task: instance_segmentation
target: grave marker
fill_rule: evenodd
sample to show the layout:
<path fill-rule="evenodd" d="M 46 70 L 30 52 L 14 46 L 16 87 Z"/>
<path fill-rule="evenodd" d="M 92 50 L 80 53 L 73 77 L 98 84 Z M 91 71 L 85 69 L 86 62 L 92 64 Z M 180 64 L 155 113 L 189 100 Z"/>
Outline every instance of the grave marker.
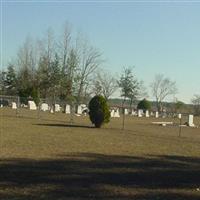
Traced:
<path fill-rule="evenodd" d="M 59 112 L 61 109 L 60 105 L 59 104 L 55 104 L 55 112 Z"/>
<path fill-rule="evenodd" d="M 142 117 L 143 110 L 139 109 L 138 112 L 138 117 Z"/>
<path fill-rule="evenodd" d="M 159 116 L 159 115 L 158 111 L 156 111 L 155 116 L 157 119 Z"/>
<path fill-rule="evenodd" d="M 31 110 L 37 110 L 37 109 L 36 105 L 34 101 L 28 101 L 28 108 Z"/>
<path fill-rule="evenodd" d="M 17 104 L 14 102 L 12 102 L 12 109 L 17 109 Z"/>
<path fill-rule="evenodd" d="M 147 110 L 146 109 L 145 115 L 147 118 L 151 116 L 149 116 L 149 111 Z"/>
<path fill-rule="evenodd" d="M 82 106 L 80 105 L 78 105 L 77 114 L 82 114 Z"/>
<path fill-rule="evenodd" d="M 193 115 L 189 115 L 188 120 L 188 126 L 193 127 L 195 126 L 193 122 Z"/>
<path fill-rule="evenodd" d="M 49 107 L 47 103 L 42 103 L 40 109 L 43 111 L 48 111 L 49 109 Z"/>
<path fill-rule="evenodd" d="M 70 105 L 67 104 L 65 107 L 65 112 L 66 114 L 70 114 Z"/>

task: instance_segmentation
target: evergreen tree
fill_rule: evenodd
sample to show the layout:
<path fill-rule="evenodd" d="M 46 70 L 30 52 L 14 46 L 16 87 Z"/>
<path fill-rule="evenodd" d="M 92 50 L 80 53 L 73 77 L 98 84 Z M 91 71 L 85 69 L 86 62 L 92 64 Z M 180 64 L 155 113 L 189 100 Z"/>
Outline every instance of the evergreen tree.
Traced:
<path fill-rule="evenodd" d="M 145 99 L 141 100 L 138 104 L 137 109 L 142 109 L 145 113 L 146 110 L 150 110 L 151 108 L 151 104 L 148 100 Z"/>
<path fill-rule="evenodd" d="M 96 128 L 100 128 L 102 124 L 107 123 L 109 122 L 110 118 L 110 113 L 108 105 L 106 100 L 103 96 L 99 95 L 96 95 L 90 100 L 89 105 L 89 114 L 91 122 L 95 125 Z"/>
<path fill-rule="evenodd" d="M 16 95 L 17 93 L 17 77 L 16 72 L 13 65 L 9 65 L 7 69 L 7 71 L 5 75 L 4 84 L 5 90 L 6 88 L 6 94 L 9 95 Z"/>
<path fill-rule="evenodd" d="M 118 80 L 118 84 L 121 89 L 121 97 L 123 97 L 124 98 L 123 103 L 124 105 L 125 100 L 128 98 L 130 101 L 131 103 L 137 97 L 139 89 L 139 84 L 133 73 L 132 69 L 130 68 L 124 68 L 124 70 L 121 76 L 119 82 Z"/>

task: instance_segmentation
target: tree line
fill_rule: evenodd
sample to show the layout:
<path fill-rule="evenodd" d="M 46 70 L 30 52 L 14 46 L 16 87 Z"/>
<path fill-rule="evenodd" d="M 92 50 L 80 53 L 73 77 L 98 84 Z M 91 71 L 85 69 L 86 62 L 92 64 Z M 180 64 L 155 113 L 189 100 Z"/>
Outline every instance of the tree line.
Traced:
<path fill-rule="evenodd" d="M 18 95 L 21 97 L 27 97 L 32 96 L 37 103 L 37 98 L 51 98 L 53 103 L 58 98 L 63 100 L 80 102 L 89 95 L 88 86 L 91 81 L 92 74 L 103 62 L 102 56 L 101 52 L 90 44 L 83 36 L 79 35 L 75 38 L 72 32 L 69 24 L 65 24 L 60 37 L 57 40 L 52 29 L 50 27 L 47 31 L 44 39 L 40 39 L 33 41 L 29 36 L 24 43 L 19 49 L 16 55 L 16 58 L 14 62 L 9 64 L 6 71 L 1 71 L 1 93 L 7 95 Z"/>
<path fill-rule="evenodd" d="M 121 96 L 125 99 L 129 98 L 132 104 L 133 100 L 139 95 L 139 91 L 142 86 L 142 82 L 138 82 L 131 68 L 124 68 L 119 79 L 112 74 L 106 71 L 101 68 L 105 61 L 100 50 L 91 45 L 88 39 L 87 39 L 82 35 L 73 33 L 70 25 L 67 22 L 63 27 L 62 32 L 58 38 L 54 33 L 53 29 L 49 28 L 46 33 L 43 39 L 34 40 L 28 36 L 22 46 L 17 51 L 16 56 L 13 62 L 9 63 L 5 70 L 0 73 L 1 78 L 0 85 L 1 94 L 13 96 L 16 95 L 21 97 L 21 100 L 24 104 L 30 96 L 37 104 L 40 98 L 51 99 L 52 104 L 59 100 L 63 100 L 72 103 L 79 104 L 84 102 L 93 95 L 103 95 L 107 101 L 117 89 L 121 88 Z"/>
<path fill-rule="evenodd" d="M 138 80 L 133 71 L 133 67 L 124 67 L 121 72 L 120 76 L 115 76 L 107 71 L 101 69 L 102 66 L 105 62 L 101 51 L 90 44 L 89 40 L 80 34 L 74 34 L 71 27 L 68 23 L 65 23 L 58 38 L 54 33 L 53 29 L 49 28 L 44 36 L 45 38 L 34 40 L 28 36 L 23 44 L 18 50 L 15 58 L 13 62 L 9 63 L 5 70 L 0 72 L 0 91 L 2 95 L 15 95 L 20 96 L 25 104 L 29 97 L 32 97 L 35 102 L 38 103 L 40 98 L 51 99 L 52 104 L 59 100 L 66 101 L 71 104 L 73 103 L 78 104 L 86 102 L 94 95 L 103 95 L 107 101 L 116 90 L 120 90 L 120 95 L 122 98 L 122 107 L 127 100 L 128 100 L 130 108 L 139 99 L 148 97 L 148 94 L 143 82 Z M 150 86 L 152 94 L 156 101 L 156 107 L 158 111 L 164 111 L 163 101 L 170 95 L 175 95 L 177 91 L 176 83 L 163 75 L 157 74 Z M 200 112 L 200 95 L 195 95 L 191 102 L 195 105 L 196 113 Z M 180 101 L 176 102 L 177 107 L 182 105 Z"/>

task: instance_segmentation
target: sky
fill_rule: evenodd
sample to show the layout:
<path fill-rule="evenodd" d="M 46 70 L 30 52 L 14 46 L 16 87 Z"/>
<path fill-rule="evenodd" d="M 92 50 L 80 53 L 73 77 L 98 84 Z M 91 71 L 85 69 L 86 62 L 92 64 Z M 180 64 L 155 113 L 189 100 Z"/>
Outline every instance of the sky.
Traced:
<path fill-rule="evenodd" d="M 67 20 L 71 24 L 74 31 L 80 31 L 86 35 L 92 45 L 96 47 L 102 52 L 105 59 L 106 60 L 102 67 L 114 74 L 120 75 L 123 67 L 134 66 L 134 72 L 139 80 L 143 80 L 149 92 L 149 99 L 154 100 L 151 94 L 149 85 L 153 81 L 156 74 L 162 74 L 177 83 L 178 93 L 175 97 L 179 100 L 189 103 L 194 94 L 200 94 L 200 1 L 130 1 L 30 1 L 17 1 L 1 0 L 1 68 L 4 68 L 15 57 L 19 47 L 23 44 L 28 35 L 34 38 L 43 38 L 48 28 L 52 27 L 57 34 L 61 33 L 63 25 Z M 174 97 L 169 97 L 167 100 L 173 100 Z"/>

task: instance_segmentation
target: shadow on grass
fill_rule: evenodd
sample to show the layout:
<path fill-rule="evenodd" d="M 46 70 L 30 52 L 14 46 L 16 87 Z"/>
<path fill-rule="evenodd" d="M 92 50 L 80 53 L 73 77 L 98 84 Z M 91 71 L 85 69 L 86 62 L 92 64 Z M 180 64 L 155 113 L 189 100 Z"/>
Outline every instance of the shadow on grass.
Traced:
<path fill-rule="evenodd" d="M 32 125 L 43 126 L 58 127 L 64 127 L 79 128 L 96 128 L 93 126 L 82 125 L 74 124 L 57 124 L 59 123 L 53 124 L 43 124 L 45 123 L 41 124 L 42 123 L 38 124 L 34 124 Z"/>
<path fill-rule="evenodd" d="M 50 160 L 39 160 L 20 159 L 0 160 L 0 199 L 8 199 L 6 200 L 17 199 L 23 200 L 32 199 L 38 200 L 65 199 L 133 199 L 142 200 L 146 199 L 153 200 L 157 199 L 168 200 L 176 199 L 177 200 L 200 200 L 200 192 L 196 190 L 200 185 L 200 158 L 172 156 L 154 156 L 144 157 L 120 156 L 97 154 L 83 153 L 79 154 L 60 155 L 58 159 Z"/>

